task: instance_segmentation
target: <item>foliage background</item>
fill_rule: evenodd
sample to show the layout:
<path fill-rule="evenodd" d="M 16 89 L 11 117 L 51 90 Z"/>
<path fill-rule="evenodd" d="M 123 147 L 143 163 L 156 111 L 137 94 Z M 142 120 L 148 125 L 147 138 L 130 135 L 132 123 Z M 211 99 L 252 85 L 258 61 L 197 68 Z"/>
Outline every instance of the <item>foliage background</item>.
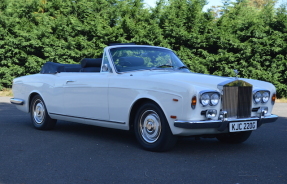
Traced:
<path fill-rule="evenodd" d="M 0 89 L 11 86 L 12 79 L 19 76 L 38 73 L 42 65 L 47 61 L 66 63 L 77 63 L 83 58 L 101 57 L 103 48 L 110 43 L 119 43 L 132 42 L 167 47 L 173 49 L 177 54 L 193 72 L 197 72 L 225 76 L 233 76 L 233 69 L 238 69 L 241 77 L 258 79 L 271 82 L 277 87 L 277 97 L 287 97 L 287 9 L 285 5 L 275 8 L 273 0 L 237 0 L 234 4 L 226 0 L 224 5 L 220 7 L 215 7 L 206 12 L 202 10 L 206 0 L 159 0 L 155 8 L 146 8 L 141 0 L 11 0 L 0 0 Z"/>

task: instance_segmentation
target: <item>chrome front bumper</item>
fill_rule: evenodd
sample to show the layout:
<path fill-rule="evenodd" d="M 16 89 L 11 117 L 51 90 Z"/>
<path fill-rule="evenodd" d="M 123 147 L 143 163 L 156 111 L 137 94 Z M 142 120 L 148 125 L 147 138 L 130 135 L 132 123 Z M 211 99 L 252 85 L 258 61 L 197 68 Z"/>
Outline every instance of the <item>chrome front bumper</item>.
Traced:
<path fill-rule="evenodd" d="M 15 98 L 11 98 L 10 101 L 10 103 L 17 105 L 23 105 L 24 104 L 24 100 Z"/>
<path fill-rule="evenodd" d="M 270 123 L 276 121 L 278 118 L 278 116 L 273 114 L 268 116 L 254 117 L 239 119 L 230 119 L 230 120 L 225 118 L 222 120 L 215 120 L 197 121 L 190 121 L 178 120 L 174 121 L 174 126 L 176 127 L 188 129 L 198 129 L 213 128 L 217 128 L 219 132 L 220 131 L 223 131 L 228 127 L 229 123 L 234 122 L 256 121 L 257 121 L 257 127 L 259 127 L 263 124 L 266 123 Z"/>

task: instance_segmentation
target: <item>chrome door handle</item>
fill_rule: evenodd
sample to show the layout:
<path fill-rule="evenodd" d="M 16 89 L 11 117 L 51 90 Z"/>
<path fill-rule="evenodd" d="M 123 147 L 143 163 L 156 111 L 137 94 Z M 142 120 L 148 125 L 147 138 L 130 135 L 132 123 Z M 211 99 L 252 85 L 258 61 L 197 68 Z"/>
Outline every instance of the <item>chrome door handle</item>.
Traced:
<path fill-rule="evenodd" d="M 73 80 L 68 80 L 67 79 L 66 84 L 70 82 L 76 82 Z"/>

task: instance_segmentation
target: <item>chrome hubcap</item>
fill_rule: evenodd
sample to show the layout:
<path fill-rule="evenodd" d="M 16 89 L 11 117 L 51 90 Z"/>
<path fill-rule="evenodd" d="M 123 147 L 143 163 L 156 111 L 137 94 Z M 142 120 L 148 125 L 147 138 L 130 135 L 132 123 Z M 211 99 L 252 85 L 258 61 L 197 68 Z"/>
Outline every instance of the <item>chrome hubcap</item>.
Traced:
<path fill-rule="evenodd" d="M 142 115 L 140 119 L 140 132 L 142 137 L 145 141 L 149 143 L 153 143 L 156 142 L 160 135 L 161 131 L 161 124 L 160 119 L 158 115 L 155 111 L 150 110 L 146 110 Z"/>
<path fill-rule="evenodd" d="M 45 110 L 44 105 L 42 101 L 38 99 L 38 100 L 35 101 L 33 111 L 33 115 L 34 119 L 37 124 L 41 124 L 43 121 L 45 117 Z"/>

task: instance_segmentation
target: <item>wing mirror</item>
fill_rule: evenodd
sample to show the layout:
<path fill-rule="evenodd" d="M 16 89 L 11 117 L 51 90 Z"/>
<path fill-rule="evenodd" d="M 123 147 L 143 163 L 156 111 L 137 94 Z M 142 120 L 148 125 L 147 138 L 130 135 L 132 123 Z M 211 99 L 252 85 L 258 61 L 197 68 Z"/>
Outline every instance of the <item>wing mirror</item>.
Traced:
<path fill-rule="evenodd" d="M 109 70 L 109 68 L 107 64 L 104 64 L 102 67 L 102 72 L 108 72 Z"/>

